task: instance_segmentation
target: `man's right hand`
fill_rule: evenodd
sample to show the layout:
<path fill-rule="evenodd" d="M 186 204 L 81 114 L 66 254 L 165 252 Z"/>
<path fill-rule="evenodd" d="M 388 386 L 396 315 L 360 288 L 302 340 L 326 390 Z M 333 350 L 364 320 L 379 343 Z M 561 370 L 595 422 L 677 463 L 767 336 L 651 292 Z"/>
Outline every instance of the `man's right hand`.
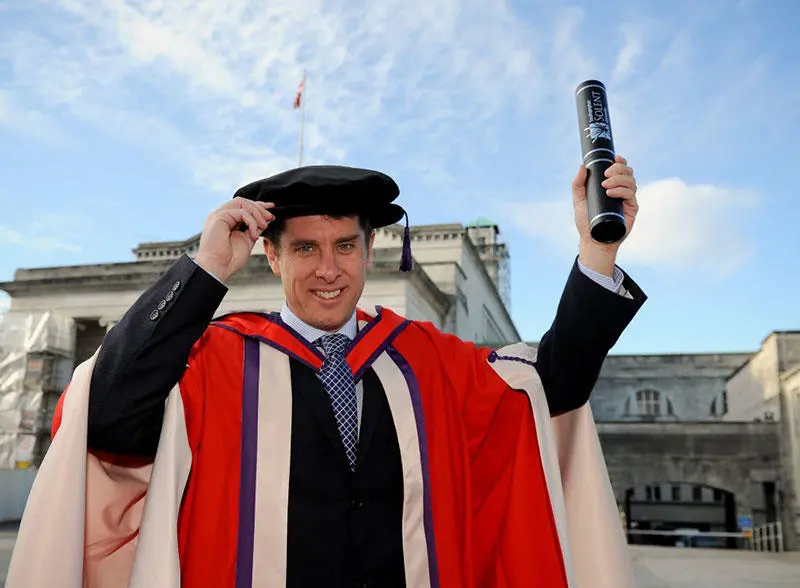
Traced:
<path fill-rule="evenodd" d="M 207 219 L 201 236 L 199 250 L 195 260 L 198 265 L 222 281 L 226 280 L 242 268 L 246 263 L 258 238 L 275 217 L 268 211 L 275 204 L 262 202 L 256 202 L 243 198 L 235 198 L 210 214 Z M 243 223 L 247 226 L 247 230 L 241 232 L 238 228 Z"/>

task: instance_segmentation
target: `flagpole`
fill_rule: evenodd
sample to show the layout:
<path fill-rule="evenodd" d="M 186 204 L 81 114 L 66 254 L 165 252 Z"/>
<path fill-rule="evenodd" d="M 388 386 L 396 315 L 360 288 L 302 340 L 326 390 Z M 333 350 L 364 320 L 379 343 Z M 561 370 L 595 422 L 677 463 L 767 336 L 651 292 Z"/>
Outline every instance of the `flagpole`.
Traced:
<path fill-rule="evenodd" d="M 303 84 L 302 95 L 300 99 L 301 115 L 300 131 L 299 144 L 298 167 L 302 167 L 303 153 L 304 127 L 305 117 L 305 103 L 306 99 L 305 95 L 306 73 L 304 69 L 303 80 Z"/>

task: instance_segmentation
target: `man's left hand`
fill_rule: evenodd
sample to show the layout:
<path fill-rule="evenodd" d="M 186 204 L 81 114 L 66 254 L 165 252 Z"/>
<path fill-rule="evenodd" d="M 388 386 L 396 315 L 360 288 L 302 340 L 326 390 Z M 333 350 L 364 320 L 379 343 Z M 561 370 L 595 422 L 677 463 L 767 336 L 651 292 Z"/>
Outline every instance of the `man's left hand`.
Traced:
<path fill-rule="evenodd" d="M 636 196 L 637 186 L 633 171 L 624 157 L 617 155 L 614 163 L 606 170 L 603 185 L 609 197 L 621 199 L 626 223 L 626 235 L 621 241 L 609 244 L 598 242 L 592 239 L 589 226 L 586 183 L 588 171 L 582 164 L 573 182 L 572 187 L 575 222 L 580 238 L 580 258 L 583 263 L 594 270 L 607 275 L 612 275 L 618 248 L 632 230 L 639 207 Z"/>

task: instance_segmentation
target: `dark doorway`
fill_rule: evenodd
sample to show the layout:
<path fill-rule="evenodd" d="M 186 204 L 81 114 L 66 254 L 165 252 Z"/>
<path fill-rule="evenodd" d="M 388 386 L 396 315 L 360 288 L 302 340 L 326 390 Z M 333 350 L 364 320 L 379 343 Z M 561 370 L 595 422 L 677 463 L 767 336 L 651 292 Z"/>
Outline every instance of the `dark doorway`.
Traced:
<path fill-rule="evenodd" d="M 766 522 L 773 522 L 777 521 L 776 487 L 775 482 L 770 481 L 763 483 L 763 491 L 764 493 Z"/>
<path fill-rule="evenodd" d="M 74 367 L 88 359 L 95 353 L 101 344 L 105 336 L 107 329 L 99 324 L 98 319 L 76 319 L 76 337 Z"/>
<path fill-rule="evenodd" d="M 631 488 L 626 491 L 625 511 L 628 530 L 628 542 L 634 544 L 688 547 L 735 548 L 737 544 L 736 537 L 694 536 L 695 533 L 725 533 L 737 531 L 735 496 L 730 492 L 709 486 L 676 482 L 660 482 Z"/>

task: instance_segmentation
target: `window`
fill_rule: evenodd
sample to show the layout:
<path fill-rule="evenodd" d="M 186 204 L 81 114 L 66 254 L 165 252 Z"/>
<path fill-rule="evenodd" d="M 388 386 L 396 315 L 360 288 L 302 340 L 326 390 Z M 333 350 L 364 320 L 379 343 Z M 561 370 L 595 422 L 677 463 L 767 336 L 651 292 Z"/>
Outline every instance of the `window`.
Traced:
<path fill-rule="evenodd" d="M 654 500 L 656 501 L 660 501 L 662 500 L 661 491 L 661 487 L 659 486 L 655 486 L 653 490 L 654 492 Z"/>
<path fill-rule="evenodd" d="M 632 416 L 644 419 L 653 419 L 661 417 L 674 417 L 674 412 L 671 400 L 659 391 L 650 389 L 639 390 L 639 391 L 627 398 L 625 402 L 623 415 L 628 417 Z"/>
<path fill-rule="evenodd" d="M 681 500 L 681 488 L 682 487 L 675 485 L 671 487 L 672 501 L 676 501 L 676 502 Z"/>
<path fill-rule="evenodd" d="M 727 394 L 724 390 L 721 395 L 717 397 L 712 401 L 709 413 L 713 417 L 720 417 L 724 416 L 727 412 Z"/>
<path fill-rule="evenodd" d="M 702 500 L 702 487 L 700 486 L 693 486 L 692 490 L 693 492 L 693 501 L 696 502 L 701 502 Z"/>
<path fill-rule="evenodd" d="M 661 393 L 655 390 L 641 390 L 636 393 L 636 400 L 637 414 L 641 415 L 654 416 L 660 415 L 661 409 Z"/>

